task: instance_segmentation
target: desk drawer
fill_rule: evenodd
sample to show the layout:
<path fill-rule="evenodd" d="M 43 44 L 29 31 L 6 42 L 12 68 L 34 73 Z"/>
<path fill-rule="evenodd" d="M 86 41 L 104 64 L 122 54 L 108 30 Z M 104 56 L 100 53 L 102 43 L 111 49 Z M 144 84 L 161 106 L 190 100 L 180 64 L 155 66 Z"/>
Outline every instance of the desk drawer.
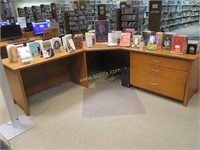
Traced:
<path fill-rule="evenodd" d="M 132 85 L 143 88 L 144 89 L 157 93 L 177 99 L 182 100 L 183 100 L 184 96 L 185 86 L 185 84 L 180 82 L 164 78 L 160 78 L 155 76 L 157 75 L 147 75 L 147 73 L 142 71 L 132 70 L 130 70 L 130 81 Z"/>
<path fill-rule="evenodd" d="M 175 59 L 173 58 L 169 58 L 157 56 L 145 54 L 136 53 L 132 52 L 130 55 L 130 62 L 131 64 L 135 62 L 133 61 L 138 61 L 138 62 L 151 64 L 159 66 L 171 68 L 185 71 L 188 71 L 189 67 L 189 62 L 184 60 Z"/>
<path fill-rule="evenodd" d="M 163 67 L 155 65 L 143 63 L 135 61 L 133 61 L 130 68 L 134 70 L 146 72 L 146 73 L 147 76 L 151 75 L 155 75 L 156 77 L 168 79 L 176 80 L 183 83 L 186 83 L 187 77 L 187 72 L 174 69 Z"/>

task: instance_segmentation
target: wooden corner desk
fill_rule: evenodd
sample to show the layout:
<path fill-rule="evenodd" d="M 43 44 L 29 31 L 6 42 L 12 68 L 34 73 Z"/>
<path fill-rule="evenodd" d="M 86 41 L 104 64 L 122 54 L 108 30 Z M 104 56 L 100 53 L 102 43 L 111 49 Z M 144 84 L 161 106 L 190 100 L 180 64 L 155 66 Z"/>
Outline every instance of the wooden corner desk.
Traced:
<path fill-rule="evenodd" d="M 16 63 L 9 63 L 7 58 L 2 60 L 4 65 L 9 84 L 14 100 L 24 111 L 28 115 L 30 115 L 30 111 L 27 100 L 27 97 L 67 81 L 71 81 L 84 87 L 88 88 L 88 81 L 80 81 L 81 78 L 87 78 L 87 64 L 86 53 L 90 53 L 96 51 L 114 51 L 118 50 L 130 52 L 130 82 L 133 86 L 141 88 L 151 92 L 171 98 L 179 101 L 185 106 L 186 106 L 190 98 L 198 91 L 199 87 L 199 54 L 193 55 L 183 54 L 185 55 L 178 55 L 172 54 L 166 50 L 149 51 L 144 48 L 136 49 L 132 48 L 116 47 L 109 47 L 104 44 L 97 44 L 92 48 L 86 48 L 84 45 L 84 48 L 71 53 L 64 51 L 57 54 L 53 57 L 46 59 L 36 56 L 31 64 L 23 65 L 20 60 Z"/>

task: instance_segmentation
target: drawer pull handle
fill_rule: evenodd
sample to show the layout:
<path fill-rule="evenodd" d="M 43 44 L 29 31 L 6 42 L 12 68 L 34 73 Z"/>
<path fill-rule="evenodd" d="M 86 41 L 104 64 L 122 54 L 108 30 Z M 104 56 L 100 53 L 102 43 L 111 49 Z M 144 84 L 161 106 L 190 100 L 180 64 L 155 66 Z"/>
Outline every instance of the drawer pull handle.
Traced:
<path fill-rule="evenodd" d="M 161 71 L 153 69 L 151 70 L 154 72 L 159 73 Z"/>
<path fill-rule="evenodd" d="M 161 63 L 160 62 L 159 60 L 153 60 L 153 62 L 157 63 Z"/>
<path fill-rule="evenodd" d="M 158 84 L 153 82 L 151 82 L 149 83 L 155 86 L 158 86 Z"/>

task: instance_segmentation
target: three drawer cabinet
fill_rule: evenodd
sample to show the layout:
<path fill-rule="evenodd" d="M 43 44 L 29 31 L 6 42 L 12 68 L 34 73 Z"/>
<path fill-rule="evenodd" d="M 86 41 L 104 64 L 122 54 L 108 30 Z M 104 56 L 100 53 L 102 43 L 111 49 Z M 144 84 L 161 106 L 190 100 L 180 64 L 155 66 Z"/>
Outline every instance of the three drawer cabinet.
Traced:
<path fill-rule="evenodd" d="M 179 59 L 175 58 L 156 55 L 145 54 L 143 53 L 131 52 L 130 57 L 130 82 L 133 86 L 140 87 L 140 88 L 172 98 L 182 102 L 184 104 L 182 105 L 187 105 L 188 101 L 192 95 L 198 91 L 198 62 L 197 60 Z"/>

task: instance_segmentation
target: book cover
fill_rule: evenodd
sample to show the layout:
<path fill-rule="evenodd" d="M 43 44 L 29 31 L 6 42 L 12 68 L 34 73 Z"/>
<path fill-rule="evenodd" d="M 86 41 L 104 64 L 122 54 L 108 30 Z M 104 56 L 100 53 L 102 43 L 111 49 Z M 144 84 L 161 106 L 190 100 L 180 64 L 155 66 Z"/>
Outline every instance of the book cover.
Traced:
<path fill-rule="evenodd" d="M 42 42 L 43 44 L 43 40 L 37 40 L 35 41 L 37 44 L 37 46 L 40 56 L 43 57 L 43 47 Z"/>
<path fill-rule="evenodd" d="M 86 46 L 89 48 L 93 47 L 94 43 L 93 45 L 93 40 L 92 36 L 86 36 Z"/>
<path fill-rule="evenodd" d="M 27 43 L 27 47 L 28 47 L 32 55 L 32 56 L 36 56 L 39 55 L 38 46 L 37 48 L 37 43 L 35 42 L 29 42 L 31 43 Z"/>
<path fill-rule="evenodd" d="M 120 46 L 127 47 L 131 46 L 130 45 L 130 42 L 131 38 L 130 40 L 131 34 L 129 33 L 122 33 L 122 36 L 120 42 Z"/>
<path fill-rule="evenodd" d="M 162 49 L 169 50 L 173 49 L 172 48 L 174 38 L 175 34 L 176 33 L 172 33 L 168 32 L 166 33 L 164 33 L 162 43 Z"/>
<path fill-rule="evenodd" d="M 142 36 L 143 35 L 133 35 L 132 39 L 132 43 L 131 46 L 135 48 L 139 48 L 141 44 Z"/>
<path fill-rule="evenodd" d="M 19 47 L 24 47 L 24 44 L 18 44 L 14 46 L 17 48 L 16 49 Z M 17 57 L 19 57 L 18 50 L 17 52 Z"/>
<path fill-rule="evenodd" d="M 72 39 L 67 39 L 66 42 L 66 47 L 68 52 L 72 52 L 76 50 L 74 43 Z"/>
<path fill-rule="evenodd" d="M 108 46 L 117 46 L 118 42 L 118 41 L 117 37 L 115 33 L 109 33 L 108 36 Z"/>
<path fill-rule="evenodd" d="M 157 32 L 156 35 L 158 38 L 158 40 L 157 49 L 161 49 L 162 47 L 163 33 L 164 32 Z"/>
<path fill-rule="evenodd" d="M 158 36 L 155 36 L 151 35 L 149 39 L 149 41 L 147 47 L 148 50 L 156 50 L 157 48 L 158 40 Z"/>
<path fill-rule="evenodd" d="M 55 54 L 56 53 L 62 52 L 63 48 L 62 50 L 62 43 L 60 38 L 58 37 L 54 38 L 51 39 L 51 44 Z"/>
<path fill-rule="evenodd" d="M 22 62 L 24 63 L 28 63 L 33 60 L 31 52 L 27 46 L 23 47 L 18 47 L 17 50 Z"/>
<path fill-rule="evenodd" d="M 187 54 L 195 54 L 199 53 L 200 49 L 200 40 L 188 40 L 187 50 Z"/>
<path fill-rule="evenodd" d="M 76 49 L 82 49 L 83 47 L 83 34 L 75 34 L 73 39 L 74 41 L 74 42 Z"/>
<path fill-rule="evenodd" d="M 44 58 L 48 58 L 54 56 L 54 52 L 52 47 L 51 44 L 50 40 L 47 40 L 42 42 L 43 50 L 43 56 Z"/>
<path fill-rule="evenodd" d="M 148 31 L 143 31 L 142 34 L 142 38 L 144 42 L 144 45 L 147 46 L 150 36 L 151 35 L 155 35 L 155 32 L 154 31 L 146 30 Z"/>
<path fill-rule="evenodd" d="M 95 33 L 91 32 L 86 32 L 85 34 L 85 38 L 89 37 L 90 35 L 92 37 L 93 45 L 97 44 L 96 43 L 96 38 Z"/>
<path fill-rule="evenodd" d="M 99 21 L 95 21 L 95 26 L 94 24 L 95 28 L 96 40 L 97 43 L 108 42 L 109 25 L 109 21 L 107 20 L 101 20 Z"/>
<path fill-rule="evenodd" d="M 119 45 L 120 42 L 122 31 L 112 31 L 113 34 L 114 32 L 117 39 Z"/>
<path fill-rule="evenodd" d="M 177 35 L 179 36 L 175 36 L 174 39 L 173 46 L 171 52 L 177 54 L 185 54 L 186 53 L 187 45 L 187 36 L 185 35 Z"/>
<path fill-rule="evenodd" d="M 72 34 L 68 34 L 62 37 L 62 41 L 63 49 L 66 50 L 67 50 L 66 43 L 67 38 L 68 39 L 72 39 Z"/>

